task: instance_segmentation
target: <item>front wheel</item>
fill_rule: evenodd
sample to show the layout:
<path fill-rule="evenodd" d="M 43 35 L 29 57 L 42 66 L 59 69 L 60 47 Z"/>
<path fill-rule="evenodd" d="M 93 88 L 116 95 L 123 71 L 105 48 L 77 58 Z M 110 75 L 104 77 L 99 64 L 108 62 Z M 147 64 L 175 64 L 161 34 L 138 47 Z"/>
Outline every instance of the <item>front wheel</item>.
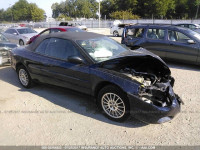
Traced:
<path fill-rule="evenodd" d="M 98 103 L 100 107 L 103 111 L 106 116 L 110 119 L 115 121 L 119 121 L 119 122 L 123 121 L 127 119 L 130 113 L 130 109 L 129 104 L 127 97 L 124 92 L 117 87 L 112 85 L 109 85 L 100 90 L 99 94 L 98 95 Z"/>
<path fill-rule="evenodd" d="M 19 80 L 22 86 L 26 88 L 30 88 L 32 84 L 32 81 L 30 76 L 27 70 L 24 66 L 19 66 L 17 70 Z"/>

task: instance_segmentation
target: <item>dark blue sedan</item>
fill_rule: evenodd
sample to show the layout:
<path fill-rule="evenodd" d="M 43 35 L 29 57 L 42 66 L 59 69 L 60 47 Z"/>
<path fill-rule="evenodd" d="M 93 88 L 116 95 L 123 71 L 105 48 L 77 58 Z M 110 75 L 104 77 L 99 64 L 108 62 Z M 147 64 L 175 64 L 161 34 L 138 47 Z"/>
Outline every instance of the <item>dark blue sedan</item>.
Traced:
<path fill-rule="evenodd" d="M 20 83 L 26 88 L 30 88 L 33 82 L 37 82 L 46 83 L 67 88 L 87 94 L 92 95 L 104 114 L 109 118 L 115 121 L 124 121 L 131 114 L 135 117 L 143 121 L 150 123 L 162 123 L 171 120 L 180 110 L 180 106 L 181 100 L 173 91 L 174 80 L 168 67 L 159 57 L 143 49 L 132 51 L 113 40 L 105 36 L 93 33 L 79 32 L 81 33 L 70 33 L 65 32 L 61 33 L 56 33 L 38 37 L 33 43 L 25 47 L 20 47 L 11 51 L 11 65 L 17 72 Z"/>

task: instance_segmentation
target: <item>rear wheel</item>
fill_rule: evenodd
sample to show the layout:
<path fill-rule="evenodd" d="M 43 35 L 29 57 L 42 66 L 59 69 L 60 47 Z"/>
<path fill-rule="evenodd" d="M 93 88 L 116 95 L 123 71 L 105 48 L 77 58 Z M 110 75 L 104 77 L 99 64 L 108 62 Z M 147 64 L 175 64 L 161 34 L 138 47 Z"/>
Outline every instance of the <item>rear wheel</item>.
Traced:
<path fill-rule="evenodd" d="M 98 95 L 98 104 L 103 111 L 103 112 L 108 118 L 112 120 L 121 122 L 122 121 L 126 120 L 130 113 L 130 109 L 129 104 L 127 97 L 123 91 L 117 87 L 112 85 L 109 85 L 101 89 Z"/>
<path fill-rule="evenodd" d="M 23 46 L 24 45 L 24 41 L 22 40 L 20 40 L 19 43 L 20 46 Z"/>
<path fill-rule="evenodd" d="M 118 31 L 114 31 L 113 34 L 114 37 L 118 37 L 119 35 Z"/>
<path fill-rule="evenodd" d="M 32 84 L 32 80 L 26 68 L 22 65 L 18 67 L 17 71 L 19 80 L 22 86 L 26 88 L 30 88 Z"/>

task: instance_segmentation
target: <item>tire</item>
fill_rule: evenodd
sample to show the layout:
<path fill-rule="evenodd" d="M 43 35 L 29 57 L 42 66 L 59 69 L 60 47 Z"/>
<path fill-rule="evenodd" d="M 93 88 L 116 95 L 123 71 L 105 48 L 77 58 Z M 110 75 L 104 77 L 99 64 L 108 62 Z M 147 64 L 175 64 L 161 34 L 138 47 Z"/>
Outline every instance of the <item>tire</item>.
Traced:
<path fill-rule="evenodd" d="M 123 91 L 117 87 L 112 85 L 108 85 L 101 89 L 98 95 L 97 102 L 98 100 L 98 105 L 102 111 L 105 116 L 110 119 L 114 121 L 121 122 L 126 120 L 130 114 L 130 107 L 129 102 L 127 97 Z"/>
<path fill-rule="evenodd" d="M 118 37 L 119 35 L 118 31 L 115 30 L 113 33 L 114 38 L 115 37 Z"/>
<path fill-rule="evenodd" d="M 19 40 L 19 45 L 22 46 L 24 45 L 24 41 L 23 40 Z"/>
<path fill-rule="evenodd" d="M 21 85 L 26 88 L 30 88 L 32 85 L 32 80 L 29 74 L 29 73 L 26 68 L 22 65 L 18 67 L 17 70 L 18 78 Z"/>

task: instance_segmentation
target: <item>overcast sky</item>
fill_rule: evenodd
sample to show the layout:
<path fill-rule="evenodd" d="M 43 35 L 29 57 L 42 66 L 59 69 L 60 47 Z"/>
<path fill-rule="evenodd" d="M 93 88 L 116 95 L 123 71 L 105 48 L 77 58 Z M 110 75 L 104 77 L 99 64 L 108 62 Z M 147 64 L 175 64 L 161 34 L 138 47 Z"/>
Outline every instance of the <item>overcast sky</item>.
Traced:
<path fill-rule="evenodd" d="M 51 17 L 52 15 L 51 5 L 56 2 L 60 3 L 62 0 L 26 0 L 30 3 L 36 3 L 38 7 L 43 9 L 43 11 L 44 9 L 48 17 Z M 13 5 L 19 0 L 0 0 L 0 9 L 6 9 L 12 5 Z"/>

